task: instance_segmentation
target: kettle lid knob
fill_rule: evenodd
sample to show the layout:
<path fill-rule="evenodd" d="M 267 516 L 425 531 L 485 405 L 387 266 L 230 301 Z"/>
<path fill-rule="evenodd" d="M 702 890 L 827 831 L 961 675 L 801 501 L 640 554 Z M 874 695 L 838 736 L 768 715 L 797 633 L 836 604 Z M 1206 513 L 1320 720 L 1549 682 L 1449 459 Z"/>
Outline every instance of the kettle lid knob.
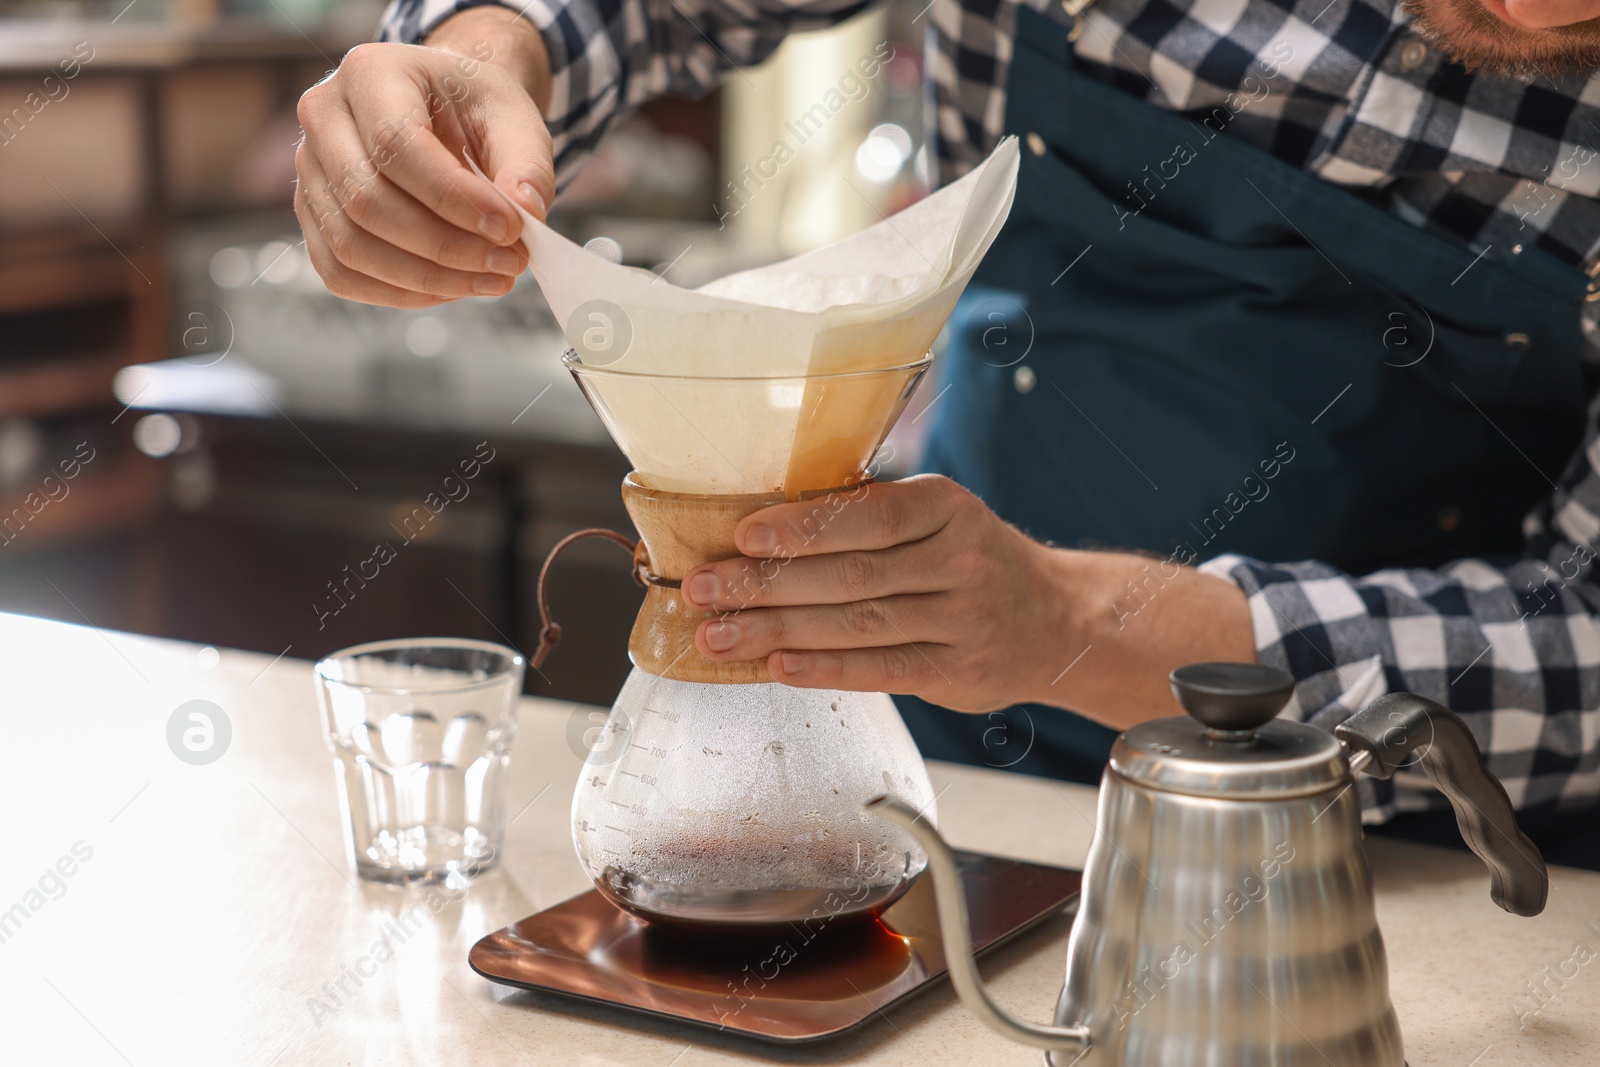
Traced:
<path fill-rule="evenodd" d="M 1207 728 L 1207 734 L 1220 739 L 1243 740 L 1279 714 L 1293 693 L 1295 678 L 1285 670 L 1257 664 L 1212 662 L 1192 664 L 1172 670 L 1169 679 L 1174 695 L 1187 712 Z"/>

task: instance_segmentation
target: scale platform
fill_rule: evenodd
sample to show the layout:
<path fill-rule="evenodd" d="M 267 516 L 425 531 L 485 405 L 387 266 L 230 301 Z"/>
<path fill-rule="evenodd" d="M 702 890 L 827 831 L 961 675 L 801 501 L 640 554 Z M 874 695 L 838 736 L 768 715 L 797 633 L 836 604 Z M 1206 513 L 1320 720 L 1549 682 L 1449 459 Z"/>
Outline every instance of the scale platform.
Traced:
<path fill-rule="evenodd" d="M 482 938 L 470 950 L 469 963 L 477 973 L 494 982 L 665 1018 L 764 1041 L 793 1044 L 817 1041 L 849 1032 L 941 980 L 947 971 L 930 878 L 923 877 L 878 917 L 787 924 L 736 937 L 644 925 L 590 890 Z M 998 947 L 1077 902 L 1082 872 L 967 852 L 957 852 L 969 908 L 973 952 L 980 954 Z"/>

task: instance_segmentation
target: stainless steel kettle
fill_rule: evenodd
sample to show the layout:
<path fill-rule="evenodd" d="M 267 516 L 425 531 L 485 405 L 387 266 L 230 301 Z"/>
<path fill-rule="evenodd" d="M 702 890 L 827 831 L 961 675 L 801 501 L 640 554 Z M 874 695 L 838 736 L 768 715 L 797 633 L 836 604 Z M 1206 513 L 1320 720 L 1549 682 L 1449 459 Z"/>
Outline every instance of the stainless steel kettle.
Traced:
<path fill-rule="evenodd" d="M 1144 722 L 1118 737 L 1101 783 L 1097 830 L 1086 861 L 1078 913 L 1068 942 L 1066 979 L 1052 1026 L 1016 1020 L 990 1001 L 970 952 L 966 906 L 955 860 L 936 831 L 902 804 L 880 797 L 868 809 L 912 832 L 928 852 L 951 979 L 963 1002 L 987 1025 L 1014 1041 L 1046 1050 L 1050 1065 L 1182 1067 L 1225 1064 L 1289 1067 L 1403 1067 L 1404 1057 L 1362 840 L 1355 780 L 1362 773 L 1385 779 L 1415 759 L 1454 806 L 1464 839 L 1490 869 L 1494 903 L 1517 915 L 1541 912 L 1549 883 L 1538 849 L 1517 829 L 1505 789 L 1488 773 L 1466 724 L 1448 709 L 1408 693 L 1386 695 L 1330 732 L 1276 717 L 1294 689 L 1290 674 L 1260 665 L 1208 663 L 1172 672 L 1172 688 L 1189 715 Z"/>

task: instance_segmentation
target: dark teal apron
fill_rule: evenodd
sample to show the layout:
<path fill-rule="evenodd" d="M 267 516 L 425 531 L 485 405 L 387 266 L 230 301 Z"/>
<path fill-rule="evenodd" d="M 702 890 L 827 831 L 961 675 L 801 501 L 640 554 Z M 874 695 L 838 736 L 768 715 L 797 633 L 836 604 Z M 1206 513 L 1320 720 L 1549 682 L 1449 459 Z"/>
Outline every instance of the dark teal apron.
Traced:
<path fill-rule="evenodd" d="M 1065 27 L 1022 9 L 1008 91 L 1006 130 L 1024 139 L 1018 191 L 1011 216 L 950 323 L 926 467 L 967 485 L 1008 521 L 1056 545 L 1143 550 L 1182 561 L 1238 551 L 1268 561 L 1322 559 L 1355 573 L 1519 552 L 1522 520 L 1581 443 L 1587 385 L 1580 357 L 1581 274 L 1534 248 L 1491 260 L 1401 220 L 1368 197 L 1331 185 L 1227 134 L 1228 109 L 1192 117 L 1158 109 L 1073 70 Z M 908 698 L 902 710 L 925 755 L 1084 781 L 1098 780 L 1113 733 L 1050 707 L 966 717 Z M 1062 634 L 1055 654 L 1065 668 L 1082 649 L 1081 639 Z M 1092 650 L 1073 670 L 1095 670 Z"/>

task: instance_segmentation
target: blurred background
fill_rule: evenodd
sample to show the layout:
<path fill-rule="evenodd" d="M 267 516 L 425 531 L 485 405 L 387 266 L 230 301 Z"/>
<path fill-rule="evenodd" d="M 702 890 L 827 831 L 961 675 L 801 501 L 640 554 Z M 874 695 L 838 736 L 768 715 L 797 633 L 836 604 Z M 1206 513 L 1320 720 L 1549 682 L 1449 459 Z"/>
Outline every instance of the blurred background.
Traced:
<path fill-rule="evenodd" d="M 367 639 L 427 635 L 477 636 L 532 650 L 539 626 L 533 586 L 548 549 L 570 530 L 599 524 L 631 533 L 617 487 L 629 467 L 558 362 L 566 345 L 529 275 L 509 295 L 412 312 L 350 304 L 328 295 L 306 258 L 291 207 L 297 97 L 376 31 L 380 6 L 342 0 L 49 0 L 0 3 L 0 610 L 309 659 Z M 924 195 L 928 163 L 921 127 L 921 2 L 895 2 L 836 29 L 791 40 L 769 64 L 732 73 L 719 91 L 698 99 L 664 98 L 617 126 L 551 215 L 554 226 L 597 251 L 688 286 L 831 242 Z M 609 704 L 627 671 L 626 636 L 641 597 L 616 546 L 591 540 L 563 555 L 550 594 L 566 637 L 529 692 Z M 895 56 L 818 131 L 770 178 L 773 142 L 886 41 Z M 915 458 L 916 409 L 901 421 L 890 470 Z"/>

